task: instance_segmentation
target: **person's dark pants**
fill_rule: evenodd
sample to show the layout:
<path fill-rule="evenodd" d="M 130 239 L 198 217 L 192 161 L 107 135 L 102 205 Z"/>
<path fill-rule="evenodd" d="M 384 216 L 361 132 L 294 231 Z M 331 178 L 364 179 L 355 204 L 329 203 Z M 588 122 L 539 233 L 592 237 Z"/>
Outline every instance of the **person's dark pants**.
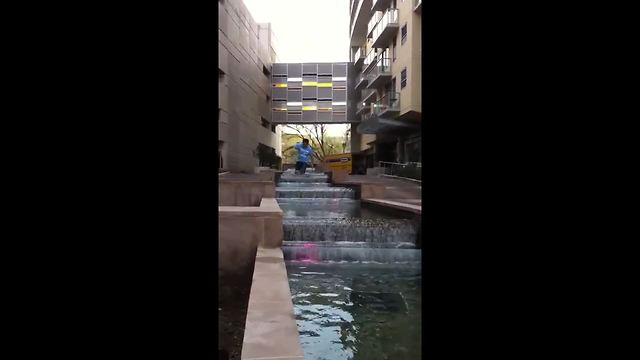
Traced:
<path fill-rule="evenodd" d="M 307 163 L 301 161 L 297 161 L 295 166 L 295 170 L 301 174 L 304 174 L 306 170 L 307 164 Z"/>

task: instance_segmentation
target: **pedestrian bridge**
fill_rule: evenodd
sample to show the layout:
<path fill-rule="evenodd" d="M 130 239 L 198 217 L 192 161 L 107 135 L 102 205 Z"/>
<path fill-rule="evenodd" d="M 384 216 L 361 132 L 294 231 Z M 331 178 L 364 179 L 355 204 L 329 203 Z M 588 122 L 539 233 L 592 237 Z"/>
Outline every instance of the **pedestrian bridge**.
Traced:
<path fill-rule="evenodd" d="M 356 123 L 360 122 L 353 111 L 349 111 L 349 106 L 347 93 L 348 75 L 348 63 L 275 63 L 272 67 L 271 81 L 272 85 L 272 124 L 323 124 Z"/>

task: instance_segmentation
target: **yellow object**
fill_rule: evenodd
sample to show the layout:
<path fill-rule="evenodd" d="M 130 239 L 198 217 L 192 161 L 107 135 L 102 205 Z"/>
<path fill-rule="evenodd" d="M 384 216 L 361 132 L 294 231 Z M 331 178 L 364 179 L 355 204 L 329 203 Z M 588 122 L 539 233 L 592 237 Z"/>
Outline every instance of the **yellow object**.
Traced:
<path fill-rule="evenodd" d="M 318 83 L 317 86 L 320 87 L 332 87 L 332 83 Z"/>
<path fill-rule="evenodd" d="M 306 106 L 302 108 L 303 111 L 316 110 L 317 110 L 317 107 L 315 106 Z"/>
<path fill-rule="evenodd" d="M 352 155 L 353 154 L 349 153 L 342 154 L 330 155 L 325 156 L 324 162 L 326 167 L 329 171 L 334 170 L 342 170 L 342 171 L 346 170 L 350 175 L 352 172 Z"/>
<path fill-rule="evenodd" d="M 303 82 L 302 85 L 305 86 L 317 86 L 318 84 L 318 83 L 314 81 L 309 81 L 311 82 Z"/>
<path fill-rule="evenodd" d="M 279 84 L 273 84 L 274 87 L 287 87 L 287 84 L 286 83 L 283 83 Z"/>

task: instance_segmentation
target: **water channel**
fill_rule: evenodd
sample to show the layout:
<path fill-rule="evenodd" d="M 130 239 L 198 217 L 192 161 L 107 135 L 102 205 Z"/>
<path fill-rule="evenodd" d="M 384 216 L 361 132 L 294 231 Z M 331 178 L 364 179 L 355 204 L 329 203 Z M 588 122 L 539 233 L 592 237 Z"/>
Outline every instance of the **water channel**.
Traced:
<path fill-rule="evenodd" d="M 301 344 L 307 360 L 329 359 L 421 359 L 421 253 L 415 246 L 419 230 L 419 222 L 410 215 L 383 211 L 360 203 L 356 189 L 331 185 L 326 174 L 308 173 L 301 176 L 286 171 L 281 177 L 276 190 L 278 201 L 284 213 L 284 240 L 283 248 Z"/>

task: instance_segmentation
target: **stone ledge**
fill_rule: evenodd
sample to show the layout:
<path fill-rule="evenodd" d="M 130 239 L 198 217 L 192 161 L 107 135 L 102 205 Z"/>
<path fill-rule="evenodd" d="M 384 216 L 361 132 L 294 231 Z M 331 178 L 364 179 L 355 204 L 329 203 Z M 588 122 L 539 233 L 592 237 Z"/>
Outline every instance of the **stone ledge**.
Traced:
<path fill-rule="evenodd" d="M 284 236 L 282 221 L 283 223 L 283 214 L 275 198 L 262 198 L 260 202 L 260 206 L 218 206 L 218 217 L 219 221 L 226 221 L 232 219 L 246 219 L 246 226 L 260 226 L 263 235 L 259 245 L 266 247 L 281 247 Z M 251 219 L 262 220 L 259 224 L 253 223 Z"/>
<path fill-rule="evenodd" d="M 386 199 L 372 198 L 366 199 L 362 198 L 361 201 L 366 203 L 370 203 L 382 206 L 384 206 L 396 209 L 407 211 L 421 215 L 421 205 L 417 205 Z"/>
<path fill-rule="evenodd" d="M 257 252 L 246 322 L 241 359 L 248 360 L 304 359 L 298 332 L 283 254 L 281 248 L 269 249 L 259 247 Z"/>
<path fill-rule="evenodd" d="M 398 180 L 421 185 L 421 180 L 397 176 L 392 175 L 382 174 L 381 177 Z"/>

